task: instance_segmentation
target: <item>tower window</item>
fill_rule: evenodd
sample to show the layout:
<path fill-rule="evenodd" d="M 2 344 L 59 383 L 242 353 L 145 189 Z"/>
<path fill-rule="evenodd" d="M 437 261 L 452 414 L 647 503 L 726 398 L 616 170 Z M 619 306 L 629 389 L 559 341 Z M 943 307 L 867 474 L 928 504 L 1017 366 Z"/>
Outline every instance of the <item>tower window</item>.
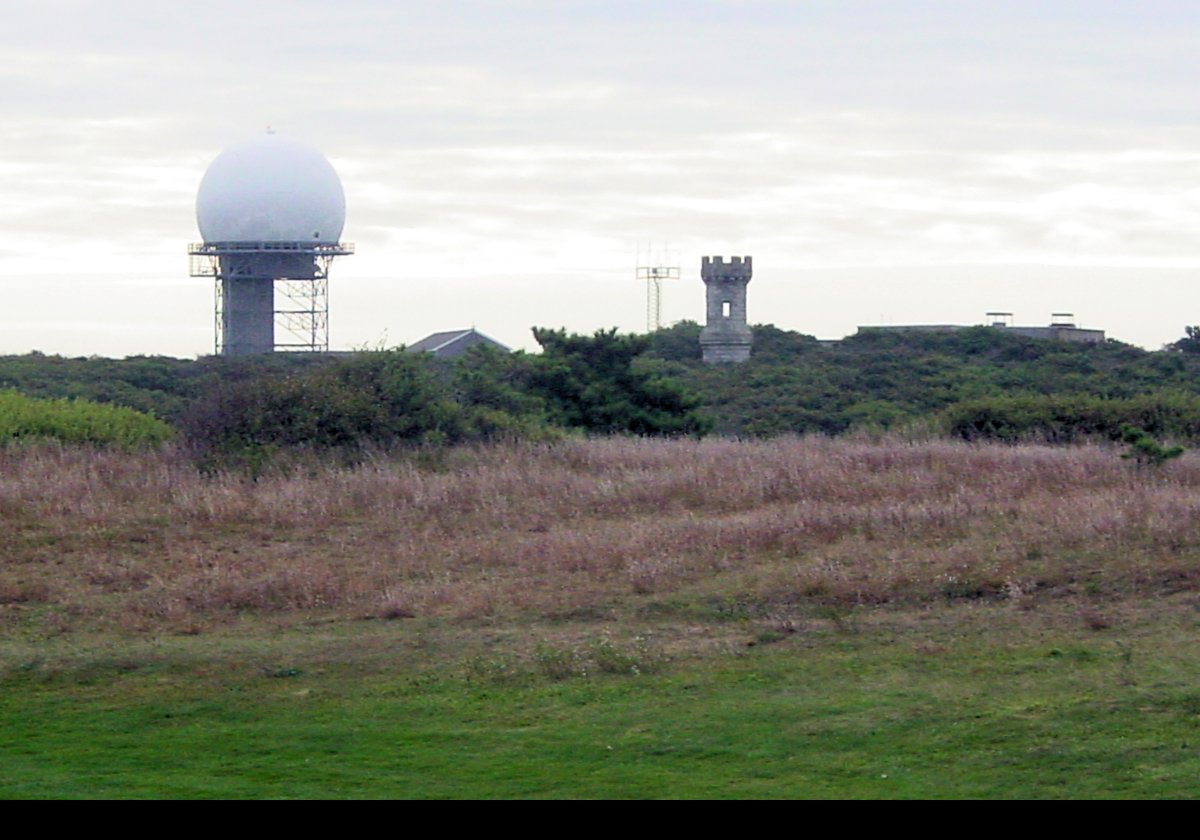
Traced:
<path fill-rule="evenodd" d="M 728 319 L 731 315 L 731 301 L 726 300 L 722 302 L 722 317 Z"/>

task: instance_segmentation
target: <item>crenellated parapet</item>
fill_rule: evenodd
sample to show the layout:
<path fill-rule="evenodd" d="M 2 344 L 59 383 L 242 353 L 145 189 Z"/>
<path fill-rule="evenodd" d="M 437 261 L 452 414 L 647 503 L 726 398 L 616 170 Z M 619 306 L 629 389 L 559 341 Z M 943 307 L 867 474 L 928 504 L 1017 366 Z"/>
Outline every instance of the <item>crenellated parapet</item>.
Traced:
<path fill-rule="evenodd" d="M 731 257 L 727 263 L 723 257 L 702 257 L 701 276 L 706 283 L 713 280 L 748 283 L 752 276 L 752 256 L 744 257 Z"/>

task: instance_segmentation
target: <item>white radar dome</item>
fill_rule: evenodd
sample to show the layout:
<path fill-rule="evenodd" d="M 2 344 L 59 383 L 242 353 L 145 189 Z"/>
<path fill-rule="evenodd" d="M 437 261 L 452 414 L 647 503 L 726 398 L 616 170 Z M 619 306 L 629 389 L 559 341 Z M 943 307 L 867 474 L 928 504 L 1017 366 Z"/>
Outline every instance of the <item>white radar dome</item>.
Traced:
<path fill-rule="evenodd" d="M 231 146 L 221 153 L 208 168 L 198 190 L 196 206 L 198 228 L 205 243 L 260 242 L 300 242 L 318 244 L 333 244 L 339 242 L 345 222 L 345 198 L 341 182 L 328 160 L 317 150 L 303 143 L 273 134 L 267 134 Z"/>

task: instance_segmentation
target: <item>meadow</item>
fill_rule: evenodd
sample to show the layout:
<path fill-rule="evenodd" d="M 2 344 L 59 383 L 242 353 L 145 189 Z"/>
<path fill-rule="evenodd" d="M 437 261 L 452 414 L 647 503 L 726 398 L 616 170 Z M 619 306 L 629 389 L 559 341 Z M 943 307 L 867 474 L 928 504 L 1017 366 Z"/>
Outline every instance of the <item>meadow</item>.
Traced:
<path fill-rule="evenodd" d="M 790 438 L 753 441 L 614 438 L 377 453 L 352 466 L 301 458 L 252 478 L 234 472 L 203 474 L 177 450 L 135 452 L 49 444 L 0 449 L 0 521 L 6 546 L 0 573 L 0 796 L 435 797 L 493 796 L 1181 797 L 1194 795 L 1200 739 L 1200 457 L 1190 454 L 1154 469 L 1121 459 L 1115 447 L 972 444 L 939 440 Z"/>

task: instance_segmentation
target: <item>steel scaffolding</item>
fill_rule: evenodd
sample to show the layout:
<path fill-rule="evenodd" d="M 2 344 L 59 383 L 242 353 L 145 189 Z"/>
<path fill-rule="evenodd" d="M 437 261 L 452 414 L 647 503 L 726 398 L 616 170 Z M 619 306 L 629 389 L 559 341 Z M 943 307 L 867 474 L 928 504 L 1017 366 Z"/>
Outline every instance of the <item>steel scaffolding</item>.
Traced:
<path fill-rule="evenodd" d="M 352 254 L 355 248 L 351 243 L 319 244 L 300 242 L 238 242 L 234 243 L 192 243 L 188 249 L 190 274 L 194 277 L 212 277 L 214 281 L 214 317 L 215 351 L 220 355 L 239 351 L 230 347 L 243 337 L 230 335 L 245 328 L 246 320 L 270 319 L 271 323 L 251 325 L 270 339 L 262 338 L 272 351 L 327 352 L 329 348 L 328 270 L 334 257 Z M 231 292 L 250 284 L 270 282 L 270 300 L 247 315 L 231 304 Z M 280 329 L 280 340 L 275 339 L 275 327 Z"/>

